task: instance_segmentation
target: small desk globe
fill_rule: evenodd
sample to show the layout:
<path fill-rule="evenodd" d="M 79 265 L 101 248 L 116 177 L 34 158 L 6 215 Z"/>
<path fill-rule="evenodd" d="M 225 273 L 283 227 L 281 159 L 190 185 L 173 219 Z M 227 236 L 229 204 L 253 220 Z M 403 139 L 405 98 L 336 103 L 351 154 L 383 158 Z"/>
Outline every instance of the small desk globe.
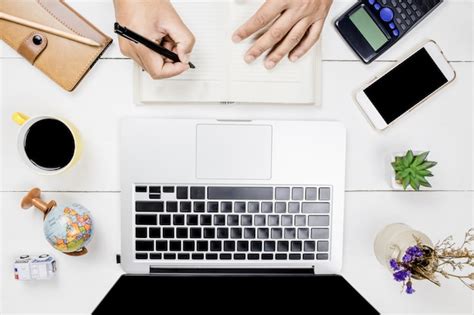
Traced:
<path fill-rule="evenodd" d="M 75 203 L 68 205 L 58 205 L 54 200 L 47 203 L 40 199 L 41 193 L 40 189 L 34 187 L 23 199 L 21 205 L 22 209 L 27 209 L 33 206 L 44 213 L 43 229 L 45 237 L 50 244 L 56 249 L 66 254 L 73 256 L 79 256 L 87 253 L 86 245 L 90 242 L 93 234 L 93 221 L 90 213 L 86 208 L 79 204 Z"/>

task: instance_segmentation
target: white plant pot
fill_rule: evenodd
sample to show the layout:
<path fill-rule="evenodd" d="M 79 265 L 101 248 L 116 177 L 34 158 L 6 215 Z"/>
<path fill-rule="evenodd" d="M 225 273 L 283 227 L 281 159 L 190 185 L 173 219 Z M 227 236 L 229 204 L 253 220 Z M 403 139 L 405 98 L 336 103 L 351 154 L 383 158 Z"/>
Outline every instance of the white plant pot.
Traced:
<path fill-rule="evenodd" d="M 424 233 L 415 230 L 403 223 L 395 223 L 387 226 L 377 234 L 374 244 L 374 252 L 376 257 L 380 264 L 381 264 L 389 270 L 392 271 L 389 263 L 391 259 L 401 260 L 408 247 L 413 246 L 417 244 L 415 237 L 420 239 L 421 243 L 428 246 L 433 247 L 432 241 Z"/>
<path fill-rule="evenodd" d="M 389 164 L 391 172 L 390 171 L 392 189 L 399 191 L 404 191 L 403 186 L 396 181 L 395 176 L 395 172 L 392 167 L 391 163 L 394 162 L 396 157 L 401 156 L 405 156 L 407 152 L 396 152 L 391 155 L 390 162 L 390 164 Z M 413 155 L 418 155 L 427 151 L 413 151 Z M 409 191 L 414 191 L 414 189 L 410 186 L 408 186 L 406 190 Z M 425 190 L 426 188 L 422 186 L 421 185 L 420 190 Z"/>

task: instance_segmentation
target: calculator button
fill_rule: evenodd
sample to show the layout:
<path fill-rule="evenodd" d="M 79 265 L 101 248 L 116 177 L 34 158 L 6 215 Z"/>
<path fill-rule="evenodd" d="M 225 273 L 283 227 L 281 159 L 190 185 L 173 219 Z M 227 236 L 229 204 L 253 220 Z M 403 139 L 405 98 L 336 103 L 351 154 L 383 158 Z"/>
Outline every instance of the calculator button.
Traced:
<path fill-rule="evenodd" d="M 392 30 L 395 29 L 396 26 L 395 25 L 392 21 L 391 23 L 389 23 L 390 30 L 391 28 Z"/>
<path fill-rule="evenodd" d="M 381 9 L 381 5 L 379 3 L 375 3 L 374 6 L 375 10 L 377 10 L 377 11 Z"/>
<path fill-rule="evenodd" d="M 391 0 L 391 3 L 393 7 L 397 7 L 397 3 L 396 0 Z"/>
<path fill-rule="evenodd" d="M 421 11 L 416 11 L 416 15 L 419 17 L 421 17 L 422 14 Z"/>
<path fill-rule="evenodd" d="M 406 30 L 406 28 L 407 28 L 405 24 L 401 24 L 401 26 L 402 30 Z"/>
<path fill-rule="evenodd" d="M 397 23 L 400 24 L 402 23 L 402 20 L 401 19 L 397 17 L 396 20 Z"/>
<path fill-rule="evenodd" d="M 392 34 L 397 37 L 399 36 L 399 31 L 396 29 L 392 31 Z"/>
<path fill-rule="evenodd" d="M 398 7 L 396 9 L 398 13 L 401 13 L 402 12 L 402 8 Z"/>
<path fill-rule="evenodd" d="M 410 17 L 414 23 L 416 20 L 416 16 L 415 15 L 411 15 Z"/>
<path fill-rule="evenodd" d="M 404 2 L 402 2 L 401 5 L 403 8 L 407 8 L 407 4 Z"/>
<path fill-rule="evenodd" d="M 376 0 L 370 0 L 368 1 L 370 5 L 374 5 L 375 1 Z"/>
<path fill-rule="evenodd" d="M 380 10 L 380 18 L 385 22 L 389 22 L 393 20 L 394 15 L 393 11 L 389 8 L 384 8 Z"/>

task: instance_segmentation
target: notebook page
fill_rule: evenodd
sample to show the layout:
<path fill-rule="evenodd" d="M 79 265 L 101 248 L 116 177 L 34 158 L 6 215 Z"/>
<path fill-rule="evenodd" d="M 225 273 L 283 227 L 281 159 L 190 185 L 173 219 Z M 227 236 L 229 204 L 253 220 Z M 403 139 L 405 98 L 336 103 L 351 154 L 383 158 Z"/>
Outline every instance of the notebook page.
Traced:
<path fill-rule="evenodd" d="M 238 102 L 283 103 L 290 103 L 309 104 L 315 102 L 315 75 L 316 71 L 315 54 L 314 50 L 295 63 L 290 62 L 288 58 L 284 58 L 274 69 L 268 70 L 264 67 L 263 60 L 263 56 L 258 59 L 253 63 L 249 65 L 245 63 L 244 58 L 245 53 L 255 41 L 254 37 L 233 46 L 231 58 L 230 83 L 231 89 L 230 94 L 230 98 Z M 231 7 L 232 30 L 236 29 L 256 12 L 261 4 L 261 1 L 249 0 L 234 1 L 234 3 Z"/>
<path fill-rule="evenodd" d="M 196 43 L 190 60 L 196 65 L 196 69 L 191 69 L 179 76 L 164 80 L 152 80 L 147 73 L 136 67 L 135 72 L 135 85 L 137 101 L 142 103 L 165 102 L 219 102 L 228 98 L 228 52 L 229 46 L 228 31 L 229 1 L 209 0 L 201 1 L 174 1 L 174 5 L 178 13 L 196 38 Z"/>

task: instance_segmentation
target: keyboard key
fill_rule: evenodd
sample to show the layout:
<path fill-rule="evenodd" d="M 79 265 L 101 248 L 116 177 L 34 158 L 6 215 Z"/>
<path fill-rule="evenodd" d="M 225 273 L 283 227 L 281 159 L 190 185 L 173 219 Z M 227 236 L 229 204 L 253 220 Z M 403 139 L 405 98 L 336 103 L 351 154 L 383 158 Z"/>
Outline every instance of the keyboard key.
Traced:
<path fill-rule="evenodd" d="M 294 252 L 298 252 L 302 251 L 302 242 L 300 241 L 292 241 L 291 244 L 291 251 Z"/>
<path fill-rule="evenodd" d="M 231 228 L 231 232 L 230 234 L 232 239 L 238 239 L 242 238 L 242 229 L 240 228 Z"/>
<path fill-rule="evenodd" d="M 200 224 L 204 226 L 211 225 L 212 225 L 212 215 L 200 215 Z"/>
<path fill-rule="evenodd" d="M 161 201 L 136 201 L 135 206 L 136 213 L 137 212 L 163 212 L 164 208 L 163 202 Z"/>
<path fill-rule="evenodd" d="M 163 259 L 168 260 L 172 260 L 176 259 L 176 254 L 172 253 L 167 253 L 163 254 Z"/>
<path fill-rule="evenodd" d="M 150 228 L 149 230 L 150 238 L 161 238 L 161 228 Z"/>
<path fill-rule="evenodd" d="M 155 260 L 161 260 L 162 258 L 162 254 L 160 253 L 152 253 L 149 255 L 150 259 Z"/>
<path fill-rule="evenodd" d="M 204 254 L 198 253 L 193 253 L 192 255 L 192 259 L 195 260 L 203 260 L 204 258 Z"/>
<path fill-rule="evenodd" d="M 146 193 L 147 191 L 147 186 L 136 186 L 135 188 L 135 192 L 140 193 Z"/>
<path fill-rule="evenodd" d="M 257 233 L 257 238 L 262 239 L 268 239 L 269 237 L 269 229 L 267 228 L 258 228 Z"/>
<path fill-rule="evenodd" d="M 259 203 L 257 202 L 249 202 L 248 205 L 248 213 L 259 213 Z"/>
<path fill-rule="evenodd" d="M 306 194 L 305 199 L 308 200 L 317 200 L 317 189 L 315 188 L 306 188 Z"/>
<path fill-rule="evenodd" d="M 224 241 L 224 251 L 229 252 L 234 252 L 235 250 L 235 242 L 233 241 Z"/>
<path fill-rule="evenodd" d="M 163 228 L 162 233 L 163 231 L 163 238 L 172 238 L 176 237 L 174 235 L 174 228 Z"/>
<path fill-rule="evenodd" d="M 170 251 L 173 251 L 178 252 L 176 251 L 181 251 L 181 241 L 170 241 L 169 247 L 170 249 Z"/>
<path fill-rule="evenodd" d="M 136 247 L 136 251 L 153 251 L 154 249 L 154 242 L 152 241 L 136 241 L 135 243 Z"/>
<path fill-rule="evenodd" d="M 186 251 L 191 252 L 195 250 L 195 245 L 194 241 L 183 241 L 183 251 Z"/>
<path fill-rule="evenodd" d="M 136 254 L 135 258 L 139 260 L 149 259 L 148 258 L 148 254 L 146 253 L 136 253 Z"/>
<path fill-rule="evenodd" d="M 214 225 L 219 226 L 225 225 L 225 215 L 214 215 Z"/>
<path fill-rule="evenodd" d="M 160 215 L 160 221 L 159 221 L 161 226 L 171 225 L 171 215 L 167 215 L 169 214 L 165 215 Z"/>
<path fill-rule="evenodd" d="M 308 225 L 311 226 L 328 226 L 329 224 L 329 216 L 314 216 L 310 215 L 309 217 L 308 215 Z"/>
<path fill-rule="evenodd" d="M 295 200 L 303 200 L 304 191 L 302 187 L 296 187 L 292 189 L 292 199 Z"/>
<path fill-rule="evenodd" d="M 228 215 L 227 218 L 227 225 L 231 226 L 235 226 L 239 225 L 239 216 L 237 215 Z"/>
<path fill-rule="evenodd" d="M 229 229 L 227 228 L 218 228 L 217 231 L 217 238 L 221 239 L 225 239 L 229 237 Z"/>
<path fill-rule="evenodd" d="M 264 251 L 267 252 L 274 252 L 276 248 L 276 245 L 275 241 L 265 241 L 264 244 Z"/>
<path fill-rule="evenodd" d="M 146 227 L 144 228 L 136 228 L 135 231 L 135 237 L 138 238 L 146 238 L 147 236 L 147 229 Z"/>
<path fill-rule="evenodd" d="M 191 187 L 191 198 L 189 199 L 197 199 L 201 200 L 205 199 L 205 187 Z"/>
<path fill-rule="evenodd" d="M 244 238 L 247 239 L 254 239 L 256 235 L 256 232 L 255 228 L 245 228 L 244 231 Z"/>
<path fill-rule="evenodd" d="M 149 199 L 158 200 L 156 199 L 161 199 L 161 195 L 159 194 L 150 194 L 149 197 Z"/>
<path fill-rule="evenodd" d="M 242 215 L 241 218 L 241 225 L 244 226 L 251 226 L 252 224 L 252 215 Z"/>
<path fill-rule="evenodd" d="M 185 223 L 185 216 L 180 214 L 181 215 L 174 215 L 173 218 L 173 224 L 176 225 L 184 225 Z"/>
<path fill-rule="evenodd" d="M 230 260 L 232 259 L 232 255 L 230 254 L 220 254 L 219 256 L 221 260 Z"/>
<path fill-rule="evenodd" d="M 297 202 L 290 202 L 288 205 L 288 212 L 291 213 L 299 213 L 300 211 L 300 204 Z"/>
<path fill-rule="evenodd" d="M 273 211 L 273 203 L 267 202 L 262 202 L 261 207 L 261 212 L 264 213 L 272 213 Z"/>
<path fill-rule="evenodd" d="M 210 244 L 210 249 L 211 251 L 218 252 L 222 251 L 222 243 L 219 241 L 211 241 Z"/>
<path fill-rule="evenodd" d="M 317 203 L 313 202 L 303 202 L 302 207 L 302 213 L 329 213 L 330 209 L 330 204 L 328 203 L 321 202 Z"/>
<path fill-rule="evenodd" d="M 305 241 L 304 244 L 304 251 L 307 252 L 314 252 L 315 250 L 315 242 L 313 241 Z"/>
<path fill-rule="evenodd" d="M 292 228 L 285 228 L 284 231 L 284 235 L 285 239 L 295 239 L 296 237 L 296 229 Z"/>
<path fill-rule="evenodd" d="M 303 259 L 306 260 L 314 260 L 315 257 L 314 254 L 309 254 L 305 253 L 304 255 L 303 253 Z"/>
<path fill-rule="evenodd" d="M 262 250 L 262 242 L 260 241 L 251 241 L 250 244 L 250 251 L 255 252 L 261 252 Z"/>
<path fill-rule="evenodd" d="M 190 202 L 180 202 L 180 212 L 188 213 L 191 212 L 192 203 Z"/>
<path fill-rule="evenodd" d="M 278 241 L 277 246 L 277 251 L 282 252 L 288 252 L 289 248 L 289 242 L 287 241 Z"/>
<path fill-rule="evenodd" d="M 273 187 L 208 187 L 208 199 L 213 200 L 273 200 Z"/>
<path fill-rule="evenodd" d="M 166 241 L 160 240 L 162 241 L 156 241 L 155 243 L 156 247 L 156 251 L 166 251 L 168 250 L 168 246 L 167 241 Z"/>
<path fill-rule="evenodd" d="M 276 260 L 287 260 L 287 254 L 283 254 L 279 253 L 275 255 Z"/>
<path fill-rule="evenodd" d="M 166 202 L 166 211 L 169 212 L 177 212 L 178 210 L 178 203 L 173 201 L 170 201 Z"/>
<path fill-rule="evenodd" d="M 255 226 L 265 226 L 266 224 L 266 219 L 265 215 L 255 215 L 255 223 L 254 221 Z"/>
<path fill-rule="evenodd" d="M 177 257 L 179 261 L 180 260 L 186 260 L 190 259 L 190 254 L 184 253 L 178 253 Z"/>
<path fill-rule="evenodd" d="M 301 254 L 289 254 L 289 259 L 292 260 L 300 260 L 301 258 Z"/>
<path fill-rule="evenodd" d="M 232 211 L 232 202 L 222 202 L 221 205 L 221 212 L 224 213 L 231 213 Z"/>
<path fill-rule="evenodd" d="M 190 231 L 190 238 L 195 239 L 200 239 L 202 236 L 201 228 L 191 228 Z"/>
<path fill-rule="evenodd" d="M 278 226 L 279 224 L 279 216 L 277 215 L 269 215 L 268 218 L 268 225 L 271 226 Z"/>
<path fill-rule="evenodd" d="M 282 229 L 280 228 L 272 228 L 271 231 L 271 238 L 274 239 L 279 239 L 283 238 L 282 235 Z"/>
<path fill-rule="evenodd" d="M 306 224 L 306 216 L 302 215 L 298 215 L 296 216 L 295 217 L 295 226 L 305 226 Z"/>
<path fill-rule="evenodd" d="M 246 203 L 244 202 L 235 202 L 234 207 L 234 213 L 245 213 L 246 209 Z"/>
<path fill-rule="evenodd" d="M 161 192 L 161 187 L 159 186 L 150 186 L 149 189 L 149 193 L 155 193 L 160 194 Z"/>
<path fill-rule="evenodd" d="M 264 260 L 273 260 L 273 254 L 271 254 L 265 253 L 267 254 L 262 254 L 261 256 L 263 261 Z"/>
<path fill-rule="evenodd" d="M 247 241 L 237 241 L 237 251 L 242 252 L 244 251 L 245 252 L 249 250 L 249 242 Z"/>
<path fill-rule="evenodd" d="M 286 213 L 286 203 L 282 202 L 276 202 L 275 207 L 275 213 Z"/>
<path fill-rule="evenodd" d="M 188 229 L 186 228 L 177 228 L 176 231 L 176 237 L 180 239 L 183 239 L 188 238 Z"/>
<path fill-rule="evenodd" d="M 327 241 L 318 241 L 317 246 L 318 253 L 319 252 L 327 252 L 329 249 L 329 242 Z"/>
<path fill-rule="evenodd" d="M 215 229 L 213 228 L 205 228 L 203 229 L 204 233 L 204 238 L 209 239 L 214 239 L 215 237 Z"/>
<path fill-rule="evenodd" d="M 205 211 L 205 202 L 194 202 L 193 207 L 194 205 L 194 212 L 199 213 L 204 213 Z"/>
<path fill-rule="evenodd" d="M 197 251 L 208 251 L 208 242 L 206 241 L 198 241 L 196 242 Z"/>
<path fill-rule="evenodd" d="M 281 225 L 284 226 L 293 226 L 293 216 L 289 215 L 282 215 L 281 218 Z"/>
<path fill-rule="evenodd" d="M 208 202 L 207 207 L 207 212 L 210 213 L 217 213 L 219 209 L 219 203 L 217 202 Z"/>
<path fill-rule="evenodd" d="M 187 225 L 198 225 L 198 215 L 187 215 L 186 218 Z"/>
<path fill-rule="evenodd" d="M 136 225 L 157 225 L 157 215 L 136 215 L 135 217 Z"/>
<path fill-rule="evenodd" d="M 177 200 L 188 199 L 188 187 L 177 187 L 176 192 L 176 198 L 179 199 Z"/>
<path fill-rule="evenodd" d="M 322 254 L 317 254 L 316 257 L 317 260 L 328 260 L 328 254 L 324 254 L 326 253 Z"/>
<path fill-rule="evenodd" d="M 245 254 L 234 254 L 234 260 L 245 260 Z"/>
<path fill-rule="evenodd" d="M 259 254 L 251 253 L 252 254 L 247 254 L 247 259 L 250 260 L 259 260 Z"/>
<path fill-rule="evenodd" d="M 218 259 L 218 255 L 213 253 L 210 253 L 206 254 L 206 259 L 209 260 L 216 260 Z"/>
<path fill-rule="evenodd" d="M 163 193 L 174 193 L 175 190 L 173 186 L 167 186 L 163 187 Z"/>
<path fill-rule="evenodd" d="M 328 239 L 329 237 L 329 229 L 319 228 L 315 228 L 311 229 L 311 238 L 314 239 Z"/>
<path fill-rule="evenodd" d="M 308 239 L 309 237 L 309 229 L 305 228 L 299 228 L 298 231 L 298 239 Z"/>
<path fill-rule="evenodd" d="M 289 200 L 290 198 L 290 188 L 284 187 L 277 187 L 275 190 L 275 195 L 276 195 L 275 199 L 278 200 Z"/>
<path fill-rule="evenodd" d="M 319 189 L 319 200 L 326 201 L 331 199 L 331 189 L 328 187 L 324 187 Z"/>

